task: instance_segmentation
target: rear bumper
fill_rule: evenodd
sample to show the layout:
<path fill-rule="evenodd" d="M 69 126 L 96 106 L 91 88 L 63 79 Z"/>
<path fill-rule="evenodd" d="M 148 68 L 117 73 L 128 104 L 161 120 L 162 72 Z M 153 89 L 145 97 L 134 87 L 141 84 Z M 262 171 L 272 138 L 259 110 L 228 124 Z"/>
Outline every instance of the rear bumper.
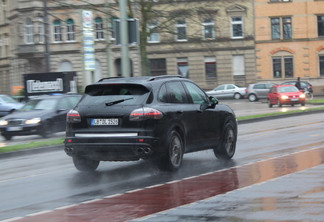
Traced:
<path fill-rule="evenodd" d="M 158 138 L 138 136 L 132 137 L 70 137 L 66 137 L 65 142 L 64 140 L 66 154 L 70 156 L 84 156 L 93 159 L 101 161 L 130 161 L 135 160 L 144 159 L 149 157 L 158 151 L 159 147 L 159 140 Z"/>

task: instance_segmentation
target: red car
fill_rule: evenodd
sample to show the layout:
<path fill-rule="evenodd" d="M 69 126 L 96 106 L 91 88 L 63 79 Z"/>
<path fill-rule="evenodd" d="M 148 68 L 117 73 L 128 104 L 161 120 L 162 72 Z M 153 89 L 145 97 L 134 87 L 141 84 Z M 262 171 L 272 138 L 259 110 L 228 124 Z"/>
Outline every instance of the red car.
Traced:
<path fill-rule="evenodd" d="M 305 104 L 305 96 L 303 92 L 299 91 L 300 90 L 296 87 L 292 85 L 276 85 L 271 87 L 269 92 L 267 95 L 268 102 L 270 109 L 273 105 L 277 105 L 280 107 L 283 105 L 289 105 L 293 106 L 296 104 L 301 104 L 303 107 Z"/>

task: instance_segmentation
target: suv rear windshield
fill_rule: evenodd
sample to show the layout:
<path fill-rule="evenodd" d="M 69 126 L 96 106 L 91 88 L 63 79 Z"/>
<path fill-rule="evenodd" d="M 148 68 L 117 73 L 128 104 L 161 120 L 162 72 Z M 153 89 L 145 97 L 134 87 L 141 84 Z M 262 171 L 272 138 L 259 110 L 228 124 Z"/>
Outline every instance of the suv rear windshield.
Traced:
<path fill-rule="evenodd" d="M 107 105 L 116 105 L 114 104 L 128 105 L 143 104 L 148 95 L 149 90 L 142 85 L 130 84 L 106 84 L 104 85 L 91 85 L 86 87 L 85 94 L 81 102 L 82 105 L 96 105 L 104 103 Z"/>

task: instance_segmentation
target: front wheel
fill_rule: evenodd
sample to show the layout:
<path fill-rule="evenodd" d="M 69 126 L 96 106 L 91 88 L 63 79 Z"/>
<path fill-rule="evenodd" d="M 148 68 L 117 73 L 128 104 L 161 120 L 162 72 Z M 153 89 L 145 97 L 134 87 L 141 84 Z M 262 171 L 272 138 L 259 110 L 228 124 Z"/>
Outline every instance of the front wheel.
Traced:
<path fill-rule="evenodd" d="M 281 107 L 282 107 L 282 105 L 280 101 L 280 99 L 278 99 L 277 102 L 278 106 Z"/>
<path fill-rule="evenodd" d="M 237 138 L 236 131 L 234 125 L 235 124 L 231 121 L 224 126 L 221 142 L 221 144 L 219 148 L 214 148 L 214 152 L 215 156 L 219 159 L 227 160 L 231 159 L 234 155 L 236 148 L 236 142 Z"/>
<path fill-rule="evenodd" d="M 272 108 L 273 105 L 271 103 L 269 99 L 268 100 L 268 104 L 269 108 Z"/>
<path fill-rule="evenodd" d="M 80 171 L 94 171 L 96 170 L 98 166 L 100 161 L 98 161 L 94 160 L 79 156 L 74 156 L 73 158 L 73 162 L 77 170 L 78 169 Z"/>
<path fill-rule="evenodd" d="M 12 135 L 4 134 L 1 135 L 6 139 L 4 140 L 10 141 L 12 139 Z"/>
<path fill-rule="evenodd" d="M 53 133 L 52 126 L 51 122 L 48 120 L 43 124 L 42 131 L 41 130 L 40 135 L 44 138 L 49 138 L 52 134 Z"/>
<path fill-rule="evenodd" d="M 167 145 L 166 150 L 163 155 L 159 160 L 159 168 L 162 170 L 171 171 L 175 171 L 179 169 L 182 163 L 184 151 L 183 142 L 181 137 L 177 131 L 173 130 L 169 134 L 167 138 Z"/>
<path fill-rule="evenodd" d="M 257 96 L 254 94 L 250 94 L 248 97 L 248 98 L 250 102 L 254 102 L 258 100 Z"/>

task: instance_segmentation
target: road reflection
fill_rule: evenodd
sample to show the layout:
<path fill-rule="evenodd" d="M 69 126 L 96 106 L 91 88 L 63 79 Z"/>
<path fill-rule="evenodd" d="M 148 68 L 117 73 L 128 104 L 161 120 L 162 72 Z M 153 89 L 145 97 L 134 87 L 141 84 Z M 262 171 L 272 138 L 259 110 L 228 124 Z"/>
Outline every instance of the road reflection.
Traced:
<path fill-rule="evenodd" d="M 115 221 L 113 222 L 130 220 L 145 216 L 194 202 L 242 188 L 257 184 L 317 166 L 324 163 L 324 147 L 322 147 L 266 160 L 209 173 L 196 176 L 177 181 L 173 181 L 162 184 L 128 192 L 119 195 L 115 195 L 73 206 L 57 209 L 51 212 L 25 218 L 18 220 L 22 222 L 37 221 L 59 221 L 63 222 L 74 221 Z M 271 198 L 261 200 L 266 204 L 276 202 L 276 199 Z"/>

